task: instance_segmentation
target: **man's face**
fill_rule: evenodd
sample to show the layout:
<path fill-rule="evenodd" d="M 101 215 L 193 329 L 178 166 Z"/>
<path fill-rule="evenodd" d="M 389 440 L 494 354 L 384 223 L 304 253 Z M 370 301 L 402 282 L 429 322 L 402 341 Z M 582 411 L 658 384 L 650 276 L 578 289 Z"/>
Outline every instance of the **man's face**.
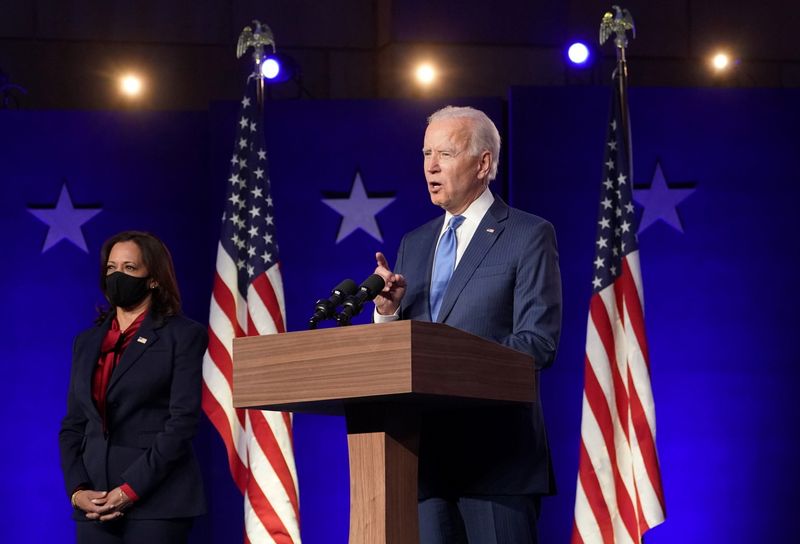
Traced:
<path fill-rule="evenodd" d="M 462 213 L 483 191 L 487 183 L 488 163 L 491 159 L 489 153 L 485 152 L 479 157 L 469 156 L 469 149 L 471 129 L 471 121 L 464 119 L 442 119 L 430 122 L 425 134 L 423 149 L 425 175 L 432 203 L 456 215 Z"/>

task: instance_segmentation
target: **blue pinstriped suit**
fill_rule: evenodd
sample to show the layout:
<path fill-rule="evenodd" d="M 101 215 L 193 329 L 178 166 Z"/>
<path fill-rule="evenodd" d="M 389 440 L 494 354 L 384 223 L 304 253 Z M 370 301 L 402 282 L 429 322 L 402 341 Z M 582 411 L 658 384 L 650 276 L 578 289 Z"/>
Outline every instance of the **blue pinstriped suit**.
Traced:
<path fill-rule="evenodd" d="M 561 286 L 555 235 L 552 225 L 539 217 L 507 206 L 498 196 L 485 215 L 453 274 L 443 299 L 439 321 L 532 355 L 539 370 L 551 364 L 555 355 L 561 324 Z M 429 415 L 423 419 L 420 441 L 420 499 L 432 496 L 546 494 L 555 491 L 540 403 L 532 407 L 468 408 L 454 412 Z M 406 278 L 407 288 L 400 307 L 400 318 L 430 321 L 429 288 L 435 249 L 444 219 L 440 217 L 405 235 L 400 245 L 395 270 Z"/>

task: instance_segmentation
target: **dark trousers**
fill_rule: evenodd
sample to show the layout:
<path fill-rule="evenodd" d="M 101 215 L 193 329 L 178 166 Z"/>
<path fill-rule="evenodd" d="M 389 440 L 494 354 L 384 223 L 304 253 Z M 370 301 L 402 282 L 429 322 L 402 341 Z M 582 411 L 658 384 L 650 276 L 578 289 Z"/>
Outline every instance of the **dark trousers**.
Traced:
<path fill-rule="evenodd" d="M 108 522 L 82 521 L 76 522 L 76 543 L 81 544 L 184 544 L 188 542 L 188 538 L 194 518 L 187 518 L 156 520 L 139 520 L 124 518 Z"/>
<path fill-rule="evenodd" d="M 423 500 L 419 504 L 420 544 L 537 544 L 536 521 L 538 517 L 540 500 L 538 496 L 473 496 L 451 499 L 434 497 Z"/>

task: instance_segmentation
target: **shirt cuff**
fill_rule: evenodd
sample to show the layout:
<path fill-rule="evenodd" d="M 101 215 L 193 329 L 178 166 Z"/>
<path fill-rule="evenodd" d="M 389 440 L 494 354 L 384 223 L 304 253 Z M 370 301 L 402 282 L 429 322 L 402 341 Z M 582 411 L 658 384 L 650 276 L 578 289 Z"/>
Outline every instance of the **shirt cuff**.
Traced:
<path fill-rule="evenodd" d="M 378 313 L 377 307 L 375 307 L 373 314 L 373 319 L 374 323 L 384 323 L 391 322 L 395 321 L 399 319 L 399 306 L 393 314 L 387 315 L 383 315 Z"/>
<path fill-rule="evenodd" d="M 139 498 L 137 494 L 134 491 L 127 483 L 123 483 L 120 487 L 120 488 L 131 501 L 134 502 L 138 500 Z"/>

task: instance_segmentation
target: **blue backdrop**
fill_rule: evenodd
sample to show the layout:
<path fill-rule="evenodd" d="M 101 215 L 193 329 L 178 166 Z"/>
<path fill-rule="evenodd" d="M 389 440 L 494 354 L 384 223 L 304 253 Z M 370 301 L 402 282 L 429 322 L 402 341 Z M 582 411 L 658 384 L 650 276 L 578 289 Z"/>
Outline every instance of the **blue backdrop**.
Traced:
<path fill-rule="evenodd" d="M 631 89 L 635 184 L 659 194 L 662 218 L 640 233 L 646 314 L 668 521 L 650 533 L 649 542 L 780 541 L 799 501 L 796 457 L 798 412 L 791 403 L 799 373 L 791 342 L 794 327 L 790 277 L 798 260 L 796 199 L 800 193 L 793 163 L 799 150 L 800 92 L 784 90 Z M 72 524 L 58 466 L 56 434 L 64 411 L 72 336 L 89 325 L 102 298 L 97 286 L 97 254 L 103 239 L 125 228 L 149 229 L 162 236 L 173 251 L 188 316 L 205 323 L 235 120 L 235 103 L 196 113 L 0 112 L 0 219 L 6 252 L 0 282 L 5 287 L 2 367 L 7 386 L 0 402 L 7 436 L 0 463 L 5 468 L 0 541 L 71 542 Z M 360 281 L 372 272 L 374 251 L 384 251 L 392 262 L 402 233 L 439 213 L 427 201 L 420 150 L 426 115 L 442 104 L 380 101 L 326 102 L 300 101 L 269 104 L 267 134 L 290 331 L 302 329 L 314 302 L 345 276 Z M 514 205 L 543 216 L 555 223 L 560 245 L 565 302 L 564 332 L 556 364 L 542 375 L 543 401 L 554 453 L 560 494 L 544 501 L 540 532 L 545 542 L 567 542 L 570 534 L 577 467 L 584 342 L 608 90 L 591 88 L 518 88 L 506 100 L 460 100 L 488 111 L 505 137 L 500 177 L 495 188 Z M 296 416 L 296 441 L 304 542 L 346 543 L 348 492 L 344 424 L 336 417 Z M 227 475 L 223 446 L 206 421 L 195 443 L 206 473 L 210 512 L 194 529 L 194 543 L 241 541 L 241 498 Z M 322 199 L 349 198 L 358 173 L 368 197 L 395 199 L 374 216 L 379 231 L 356 230 L 336 244 L 342 217 Z M 658 193 L 658 166 L 667 186 Z"/>

